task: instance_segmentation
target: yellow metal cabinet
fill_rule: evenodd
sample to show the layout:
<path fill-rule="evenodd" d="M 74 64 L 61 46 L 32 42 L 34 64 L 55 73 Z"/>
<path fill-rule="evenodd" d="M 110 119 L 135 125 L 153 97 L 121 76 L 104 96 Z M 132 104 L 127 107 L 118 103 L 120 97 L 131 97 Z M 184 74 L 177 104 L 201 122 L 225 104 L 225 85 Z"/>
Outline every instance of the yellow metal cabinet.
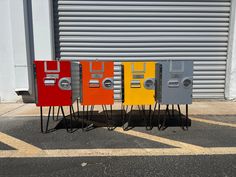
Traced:
<path fill-rule="evenodd" d="M 123 67 L 123 97 L 123 104 L 126 105 L 150 105 L 155 103 L 155 98 L 154 100 L 155 92 L 155 62 L 124 62 L 122 63 Z"/>

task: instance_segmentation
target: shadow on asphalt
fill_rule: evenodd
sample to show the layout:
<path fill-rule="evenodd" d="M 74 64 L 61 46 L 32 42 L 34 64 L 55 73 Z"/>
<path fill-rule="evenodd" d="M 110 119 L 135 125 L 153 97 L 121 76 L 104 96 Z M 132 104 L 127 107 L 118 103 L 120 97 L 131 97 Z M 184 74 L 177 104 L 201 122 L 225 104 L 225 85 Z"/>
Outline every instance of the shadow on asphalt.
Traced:
<path fill-rule="evenodd" d="M 128 113 L 124 119 L 122 118 L 122 114 L 120 110 L 113 110 L 112 113 L 108 111 L 108 116 L 106 116 L 104 111 L 99 113 L 98 111 L 92 111 L 88 113 L 86 112 L 83 113 L 82 111 L 74 113 L 71 122 L 71 115 L 66 116 L 67 128 L 79 129 L 89 126 L 85 131 L 90 131 L 97 128 L 104 127 L 110 127 L 110 131 L 118 127 L 123 127 L 129 130 L 135 127 L 147 127 L 152 129 L 152 127 L 156 127 L 161 124 L 164 125 L 163 130 L 169 127 L 191 126 L 191 119 L 186 119 L 185 115 L 181 114 L 181 119 L 177 110 L 175 110 L 168 115 L 165 111 L 160 111 L 160 115 L 158 120 L 158 114 L 152 112 L 149 114 L 154 116 L 150 120 L 148 116 L 150 111 L 145 112 L 146 117 L 137 110 L 132 110 L 134 111 Z M 50 121 L 56 123 L 56 126 L 52 129 L 56 130 L 61 129 L 66 129 L 64 121 L 62 117 L 59 117 L 58 120 L 54 120 L 50 119 Z M 151 124 L 150 121 L 151 120 Z"/>

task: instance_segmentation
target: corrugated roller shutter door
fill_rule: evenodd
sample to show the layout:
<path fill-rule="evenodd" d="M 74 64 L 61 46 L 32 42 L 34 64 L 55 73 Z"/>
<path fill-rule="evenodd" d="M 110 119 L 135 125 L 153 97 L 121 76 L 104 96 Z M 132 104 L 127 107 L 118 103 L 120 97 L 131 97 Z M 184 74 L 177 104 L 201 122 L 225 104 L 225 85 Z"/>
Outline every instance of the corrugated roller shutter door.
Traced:
<path fill-rule="evenodd" d="M 118 61 L 127 60 L 148 60 L 171 59 L 189 59 L 194 60 L 194 98 L 224 98 L 224 94 L 226 67 L 229 27 L 230 6 L 231 4 L 230 0 L 144 0 L 88 0 L 84 1 L 78 0 L 58 0 L 55 4 L 55 33 L 58 37 L 56 44 L 57 55 L 62 59 L 110 59 Z M 120 88 L 120 78 L 119 63 L 116 63 L 116 98 L 119 98 Z"/>

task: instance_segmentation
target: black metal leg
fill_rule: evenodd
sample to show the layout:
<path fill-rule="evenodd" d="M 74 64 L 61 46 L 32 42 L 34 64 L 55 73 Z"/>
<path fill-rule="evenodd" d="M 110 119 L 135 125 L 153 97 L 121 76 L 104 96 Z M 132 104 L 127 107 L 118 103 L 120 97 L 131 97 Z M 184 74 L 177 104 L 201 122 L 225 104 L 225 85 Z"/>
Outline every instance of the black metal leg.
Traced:
<path fill-rule="evenodd" d="M 90 114 L 89 121 L 93 120 L 91 119 L 93 116 L 94 109 L 94 105 L 93 104 L 90 108 Z M 87 128 L 87 130 L 89 130 L 94 127 L 94 124 L 92 122 Z"/>
<path fill-rule="evenodd" d="M 133 110 L 132 112 L 133 108 L 133 105 L 131 105 L 130 113 L 127 121 L 127 126 L 125 127 L 124 123 L 123 126 L 123 130 L 126 131 L 129 129 L 130 122 L 132 115 Z M 126 113 L 127 115 L 128 106 L 126 108 Z"/>
<path fill-rule="evenodd" d="M 70 108 L 70 133 L 74 132 L 73 131 L 73 121 L 72 123 L 73 119 L 72 121 L 73 116 L 72 113 L 73 115 L 72 106 L 68 107 Z"/>
<path fill-rule="evenodd" d="M 82 126 L 83 127 L 83 131 L 87 131 L 91 130 L 94 126 L 94 124 L 92 123 L 88 125 L 87 124 L 91 121 L 91 117 L 93 116 L 94 105 L 91 105 L 89 110 L 89 106 L 88 104 L 86 111 L 87 112 L 86 119 L 86 127 Z M 83 120 L 84 122 L 84 117 Z M 84 124 L 83 122 L 82 125 Z"/>
<path fill-rule="evenodd" d="M 70 107 L 69 105 L 70 117 L 70 131 L 68 128 L 67 124 L 67 120 L 65 121 L 66 123 L 67 128 L 67 132 L 71 133 L 75 132 L 78 128 L 75 128 L 74 130 L 73 125 L 73 119 L 76 120 L 78 119 L 75 118 L 75 114 L 74 109 L 72 104 Z M 64 115 L 64 110 L 63 113 Z"/>
<path fill-rule="evenodd" d="M 110 116 L 108 115 L 108 111 L 106 107 L 106 110 L 108 118 L 108 130 L 111 131 L 115 129 L 113 120 L 112 115 L 113 117 L 112 112 L 112 105 L 110 105 Z"/>
<path fill-rule="evenodd" d="M 130 113 L 128 119 L 128 124 L 127 128 L 128 128 L 129 128 L 130 124 L 133 111 L 133 105 L 131 105 L 131 108 Z M 126 131 L 127 130 L 129 129 L 126 129 Z"/>
<path fill-rule="evenodd" d="M 179 117 L 179 121 L 181 124 L 182 130 L 183 128 L 183 121 L 181 111 L 179 103 L 177 106 L 178 107 Z"/>
<path fill-rule="evenodd" d="M 83 108 L 82 115 L 83 113 L 82 118 L 82 131 L 85 131 L 84 126 L 85 112 L 85 106 L 83 104 Z"/>
<path fill-rule="evenodd" d="M 188 115 L 188 104 L 186 104 L 186 130 L 188 130 L 188 124 L 189 120 Z"/>
<path fill-rule="evenodd" d="M 180 107 L 178 104 L 179 116 L 181 122 L 181 126 L 183 130 L 188 130 L 188 105 L 186 105 L 186 117 L 184 122 L 184 119 L 182 118 L 181 109 L 180 111 Z"/>
<path fill-rule="evenodd" d="M 126 114 L 128 111 L 128 104 L 126 107 Z"/>
<path fill-rule="evenodd" d="M 108 120 L 107 115 L 103 104 L 102 106 L 103 112 L 106 120 L 106 124 L 108 127 Z"/>
<path fill-rule="evenodd" d="M 140 105 L 138 105 L 138 107 L 139 113 L 142 119 L 143 122 L 144 120 L 146 126 L 146 119 L 144 113 L 143 115 L 143 110 L 142 107 L 143 109 L 142 104 L 140 109 Z"/>
<path fill-rule="evenodd" d="M 110 120 L 112 124 L 112 126 L 114 126 L 113 115 L 113 108 L 111 104 L 110 106 Z M 115 128 L 113 127 L 113 128 L 109 130 L 113 130 Z"/>
<path fill-rule="evenodd" d="M 125 106 L 123 105 L 121 105 L 121 113 L 122 121 L 122 125 L 123 131 L 125 129 L 124 125 L 125 123 L 126 115 Z"/>
<path fill-rule="evenodd" d="M 52 108 L 52 112 L 53 118 L 52 116 L 53 120 L 55 120 L 54 113 L 54 105 Z"/>
<path fill-rule="evenodd" d="M 86 117 L 87 122 L 89 118 L 89 106 L 87 106 L 86 113 L 87 116 Z"/>
<path fill-rule="evenodd" d="M 147 123 L 147 120 L 145 110 L 145 105 L 141 105 L 143 118 L 145 123 L 145 127 L 147 131 L 147 125 L 148 127 Z"/>
<path fill-rule="evenodd" d="M 77 106 L 77 117 L 79 120 L 79 102 L 78 98 L 76 102 Z"/>
<path fill-rule="evenodd" d="M 67 122 L 64 111 L 63 107 L 62 106 L 58 108 L 61 109 L 61 113 L 62 111 L 64 125 L 68 133 L 69 130 L 68 129 Z"/>
<path fill-rule="evenodd" d="M 104 106 L 104 112 L 106 116 L 107 120 L 106 118 L 107 124 L 108 126 L 109 117 L 106 105 L 102 105 Z"/>
<path fill-rule="evenodd" d="M 151 127 L 152 120 L 151 120 L 152 106 L 153 105 L 149 105 L 149 126 Z"/>
<path fill-rule="evenodd" d="M 50 106 L 48 112 L 46 124 L 45 130 L 44 131 L 43 118 L 43 107 L 40 107 L 40 111 L 41 125 L 41 132 L 43 133 L 47 133 L 51 132 L 55 130 L 54 128 L 50 129 L 49 128 L 49 123 L 51 116 L 52 113 L 52 119 L 54 118 L 55 121 L 55 108 L 52 106 Z M 57 120 L 60 112 L 60 108 L 61 109 L 63 117 L 63 121 L 65 126 L 68 132 L 68 129 L 67 124 L 63 108 L 59 106 L 58 108 L 57 115 Z"/>
<path fill-rule="evenodd" d="M 161 128 L 160 121 L 160 104 L 158 102 L 158 113 L 157 126 L 158 130 L 162 129 Z"/>
<path fill-rule="evenodd" d="M 73 115 L 75 115 L 75 111 L 74 110 L 73 105 L 69 106 L 71 107 L 71 111 L 73 116 L 72 117 L 76 120 L 75 116 Z"/>
<path fill-rule="evenodd" d="M 56 120 L 58 121 L 59 117 L 60 109 L 61 109 L 59 105 L 57 112 Z"/>
<path fill-rule="evenodd" d="M 46 130 L 45 133 L 48 133 L 48 129 L 50 116 L 51 112 L 51 107 L 50 105 L 49 110 L 47 120 L 46 126 Z"/>
<path fill-rule="evenodd" d="M 172 116 L 174 119 L 174 104 L 172 104 Z"/>
<path fill-rule="evenodd" d="M 44 133 L 43 126 L 43 109 L 41 105 L 40 107 L 40 118 L 41 122 L 40 120 L 41 126 L 41 133 Z"/>
<path fill-rule="evenodd" d="M 141 107 L 140 109 L 140 105 L 138 105 L 139 113 L 140 114 L 143 121 L 145 121 L 145 117 L 144 119 L 143 114 Z"/>
<path fill-rule="evenodd" d="M 73 105 L 71 105 L 72 109 L 72 112 L 74 120 L 77 120 L 75 121 L 79 120 L 79 117 L 77 117 L 75 112 L 74 109 Z M 78 108 L 77 107 L 77 109 L 78 109 Z"/>
<path fill-rule="evenodd" d="M 165 116 L 161 126 L 160 129 L 161 130 L 162 130 L 166 129 L 167 125 L 166 127 L 167 116 L 169 118 L 170 117 L 169 106 L 168 104 L 166 107 L 165 114 Z"/>
<path fill-rule="evenodd" d="M 152 130 L 152 115 L 151 114 L 152 110 L 152 106 L 150 105 L 149 105 L 149 112 L 148 116 L 149 122 L 149 128 L 147 125 L 146 130 Z"/>
<path fill-rule="evenodd" d="M 108 111 L 106 105 L 102 105 L 104 114 L 106 118 L 106 122 L 107 128 L 109 131 L 113 130 L 113 128 L 111 128 L 111 119 L 113 119 L 109 116 Z M 110 105 L 111 117 L 112 115 L 112 106 Z"/>
<path fill-rule="evenodd" d="M 145 105 L 142 105 L 143 117 L 144 115 L 145 122 L 145 126 L 146 130 L 151 130 L 150 124 L 149 126 L 148 123 L 149 122 L 150 120 L 151 109 L 151 105 L 149 106 L 149 110 L 148 117 L 146 116 Z M 146 119 L 149 119 L 149 121 L 148 120 Z"/>
<path fill-rule="evenodd" d="M 157 104 L 157 103 L 156 101 L 153 109 L 153 112 L 151 116 L 150 124 L 153 129 L 154 124 L 153 126 L 153 122 L 156 110 Z"/>

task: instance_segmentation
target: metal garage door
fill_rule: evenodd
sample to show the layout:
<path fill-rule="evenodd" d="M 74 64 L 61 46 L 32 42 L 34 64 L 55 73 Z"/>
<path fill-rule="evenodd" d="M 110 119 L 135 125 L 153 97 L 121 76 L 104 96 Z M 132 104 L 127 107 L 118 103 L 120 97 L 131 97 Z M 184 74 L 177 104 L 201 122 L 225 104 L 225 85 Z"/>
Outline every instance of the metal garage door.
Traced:
<path fill-rule="evenodd" d="M 56 47 L 56 54 L 62 59 L 110 59 L 118 61 L 127 60 L 147 60 L 170 59 L 194 59 L 194 98 L 224 98 L 225 77 L 226 69 L 227 51 L 229 28 L 230 4 L 230 0 L 88 0 L 84 1 L 78 0 L 59 0 L 54 3 Z M 118 70 L 117 75 L 116 97 L 119 97 L 120 92 L 119 87 L 120 72 Z"/>

